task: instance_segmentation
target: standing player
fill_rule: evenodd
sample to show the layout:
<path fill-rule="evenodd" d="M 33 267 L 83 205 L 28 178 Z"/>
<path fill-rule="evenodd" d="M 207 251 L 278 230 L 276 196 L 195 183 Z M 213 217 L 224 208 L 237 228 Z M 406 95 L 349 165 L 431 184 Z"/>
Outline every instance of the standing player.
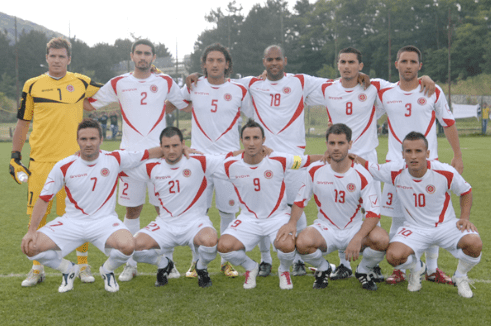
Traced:
<path fill-rule="evenodd" d="M 135 42 L 132 47 L 130 56 L 135 65 L 135 71 L 114 78 L 104 85 L 96 95 L 91 98 L 90 103 L 83 104 L 90 108 L 94 107 L 98 109 L 113 102 L 119 102 L 123 120 L 121 149 L 134 150 L 149 148 L 159 145 L 159 134 L 165 127 L 165 100 L 167 99 L 180 109 L 187 106 L 182 97 L 179 88 L 169 75 L 151 73 L 152 64 L 156 57 L 154 45 L 150 41 L 142 39 Z M 134 180 L 122 174 L 119 189 L 119 204 L 126 207 L 126 214 L 123 221 L 133 235 L 140 230 L 140 223 L 139 219 L 146 197 L 146 191 L 148 187 L 149 201 L 158 210 L 159 202 L 153 190 L 153 184 Z M 119 281 L 130 281 L 137 273 L 136 262 L 131 258 L 119 277 Z M 179 277 L 177 269 L 174 276 Z M 171 256 L 171 252 L 166 255 Z"/>
<path fill-rule="evenodd" d="M 91 81 L 90 77 L 66 71 L 71 59 L 71 43 L 63 38 L 54 38 L 48 41 L 46 59 L 48 66 L 48 73 L 31 79 L 26 82 L 23 89 L 21 103 L 17 115 L 18 119 L 13 138 L 11 159 L 9 169 L 14 180 L 20 184 L 18 177 L 18 172 L 24 172 L 29 175 L 27 213 L 31 217 L 33 209 L 49 173 L 56 162 L 78 151 L 76 132 L 78 123 L 83 119 L 83 99 L 94 95 L 102 86 Z M 80 275 L 82 282 L 95 282 L 87 262 L 87 255 L 88 243 L 77 248 L 77 259 L 80 266 Z M 22 282 L 22 286 L 33 286 L 45 279 L 44 267 L 34 259 L 33 266 L 26 279 Z M 30 123 L 35 115 L 33 126 L 29 141 L 31 148 L 29 170 L 21 162 L 21 152 L 29 129 Z M 60 217 L 65 211 L 65 192 L 62 188 L 57 195 L 57 213 Z M 50 213 L 53 201 L 50 201 L 45 214 L 39 224 L 40 228 L 45 225 L 47 217 Z"/>
<path fill-rule="evenodd" d="M 318 209 L 317 219 L 313 225 L 300 232 L 296 241 L 296 248 L 304 260 L 316 267 L 314 289 L 319 289 L 327 287 L 331 269 L 330 264 L 322 257 L 333 251 L 339 250 L 344 252 L 346 261 L 357 260 L 360 252 L 363 252 L 363 258 L 357 269 L 355 275 L 362 284 L 363 289 L 376 290 L 374 267 L 383 260 L 389 241 L 386 231 L 377 225 L 380 219 L 378 197 L 376 185 L 369 173 L 361 166 L 353 163 L 347 154 L 352 145 L 351 138 L 352 134 L 351 129 L 344 124 L 333 124 L 326 133 L 327 151 L 331 159 L 330 165 L 319 163 L 309 166 L 307 176 L 293 206 L 290 222 L 279 231 L 278 236 L 285 237 L 289 234 L 295 234 L 296 223 L 309 199 L 314 195 Z M 360 211 L 363 207 L 365 214 Z"/>
<path fill-rule="evenodd" d="M 31 260 L 35 259 L 48 266 L 63 273 L 62 283 L 57 291 L 64 292 L 72 290 L 74 279 L 79 275 L 79 266 L 61 258 L 88 240 L 103 252 L 108 248 L 113 248 L 110 252 L 108 260 L 99 268 L 104 281 L 105 291 L 116 292 L 119 288 L 114 276 L 114 270 L 126 262 L 134 251 L 134 240 L 131 234 L 118 218 L 115 209 L 116 200 L 114 195 L 120 171 L 140 165 L 141 161 L 162 156 L 162 152 L 159 147 L 141 152 L 118 151 L 110 152 L 101 151 L 102 131 L 99 123 L 90 118 L 80 123 L 76 131 L 80 153 L 66 158 L 56 163 L 49 175 L 33 210 L 32 219 L 29 229 L 22 241 L 22 250 Z M 52 198 L 64 186 L 68 195 L 66 213 L 46 225 L 36 232 Z"/>
<path fill-rule="evenodd" d="M 363 68 L 362 55 L 356 48 L 349 47 L 339 51 L 337 65 L 341 78 L 335 81 L 328 81 L 319 86 L 315 91 L 310 94 L 307 100 L 307 105 L 325 105 L 330 123 L 344 123 L 352 130 L 352 139 L 353 143 L 350 152 L 363 157 L 369 157 L 371 161 L 378 162 L 376 148 L 379 144 L 377 136 L 377 123 L 376 110 L 374 104 L 376 100 L 378 91 L 382 88 L 386 88 L 392 84 L 382 79 L 372 79 L 368 88 L 359 85 L 358 81 L 360 73 Z M 352 275 L 351 267 L 343 251 L 339 251 L 340 263 L 330 277 L 332 280 L 348 278 Z M 427 85 L 429 89 L 428 96 L 433 95 L 435 83 L 428 76 L 422 76 L 421 92 Z M 376 276 L 375 281 L 380 282 L 384 280 L 380 267 L 376 265 L 374 272 Z M 380 198 L 380 182 L 375 180 L 375 187 Z"/>
<path fill-rule="evenodd" d="M 426 273 L 426 266 L 419 258 L 428 247 L 435 245 L 446 249 L 459 260 L 456 271 L 451 280 L 458 288 L 458 294 L 468 299 L 474 295 L 470 289 L 467 274 L 473 267 L 479 263 L 481 256 L 482 242 L 474 225 L 469 221 L 472 202 L 472 196 L 471 187 L 454 168 L 447 164 L 428 159 L 431 155 L 428 141 L 422 133 L 416 132 L 410 132 L 405 137 L 402 143 L 403 163 L 399 160 L 380 165 L 357 158 L 358 162 L 366 167 L 375 178 L 392 185 L 397 189 L 397 194 L 404 213 L 404 223 L 396 232 L 387 250 L 387 261 L 397 269 L 407 269 L 411 271 L 408 281 L 408 290 L 413 292 L 421 290 L 421 279 Z M 460 197 L 461 215 L 457 220 L 451 201 L 450 191 Z"/>
<path fill-rule="evenodd" d="M 290 209 L 287 204 L 285 178 L 287 169 L 297 169 L 308 166 L 310 162 L 321 159 L 322 155 L 310 156 L 274 153 L 267 157 L 263 156 L 262 151 L 265 140 L 264 131 L 260 124 L 250 120 L 242 127 L 241 138 L 244 148 L 243 158 L 228 158 L 224 164 L 224 171 L 227 177 L 233 184 L 241 206 L 241 213 L 237 218 L 225 231 L 220 238 L 218 244 L 218 251 L 223 258 L 235 265 L 240 265 L 246 269 L 244 286 L 245 290 L 256 287 L 256 277 L 259 271 L 259 265 L 246 255 L 246 251 L 250 251 L 257 245 L 261 238 L 266 237 L 276 250 L 280 261 L 278 272 L 281 289 L 292 289 L 293 285 L 291 281 L 289 270 L 295 255 L 295 246 L 280 240 L 275 240 L 279 228 L 288 221 L 290 214 Z"/>
<path fill-rule="evenodd" d="M 192 103 L 189 108 L 192 113 L 192 129 L 191 148 L 207 154 L 223 154 L 240 149 L 239 136 L 237 125 L 241 112 L 241 107 L 248 91 L 244 86 L 226 80 L 232 71 L 233 64 L 231 56 L 227 48 L 216 42 L 205 49 L 201 58 L 204 77 L 199 78 L 199 83 L 192 90 L 185 86 L 182 89 L 182 94 L 185 100 Z M 210 178 L 208 185 L 207 193 L 208 199 L 208 207 L 211 207 L 214 188 L 216 205 L 221 218 L 220 227 L 221 234 L 234 219 L 238 209 L 238 201 L 232 185 L 229 181 L 215 178 Z M 232 277 L 239 276 L 233 267 L 222 258 L 221 269 L 225 275 Z M 186 275 L 192 277 L 194 264 Z M 167 112 L 172 112 L 173 108 L 169 104 Z"/>
<path fill-rule="evenodd" d="M 429 98 L 421 96 L 418 90 L 418 73 L 422 66 L 420 50 L 413 46 L 405 46 L 398 51 L 395 66 L 399 72 L 400 80 L 397 85 L 380 90 L 377 99 L 377 105 L 381 112 L 387 114 L 389 130 L 389 148 L 386 158 L 387 162 L 402 160 L 402 140 L 411 131 L 421 132 L 428 140 L 430 152 L 430 160 L 438 160 L 436 124 L 436 117 L 444 128 L 445 135 L 452 148 L 454 155 L 451 164 L 459 173 L 463 172 L 462 154 L 460 148 L 458 134 L 454 119 L 441 88 L 437 86 L 435 93 Z M 383 190 L 381 214 L 392 217 L 392 224 L 389 234 L 391 238 L 395 235 L 397 230 L 404 223 L 404 213 L 398 201 L 396 189 L 390 183 L 386 183 Z M 431 246 L 426 252 L 426 261 L 428 268 L 427 279 L 434 282 L 452 284 L 452 279 L 437 267 L 437 261 L 439 249 L 437 246 Z M 392 285 L 405 280 L 405 272 L 396 269 L 386 281 Z"/>
<path fill-rule="evenodd" d="M 168 127 L 161 132 L 161 146 L 165 159 L 152 161 L 132 171 L 127 172 L 130 176 L 138 180 L 150 180 L 154 185 L 160 204 L 160 215 L 145 228 L 139 231 L 135 236 L 136 246 L 134 257 L 136 261 L 152 264 L 158 266 L 156 286 L 166 285 L 168 276 L 173 267 L 173 262 L 160 254 L 153 249 L 161 249 L 166 251 L 176 246 L 187 245 L 193 248 L 197 248 L 198 258 L 196 265 L 199 287 L 208 287 L 212 285 L 207 269 L 208 263 L 215 259 L 217 251 L 217 234 L 207 214 L 207 207 L 206 188 L 211 176 L 223 162 L 225 156 L 193 156 L 189 158 L 183 157 L 184 140 L 181 131 L 175 127 Z"/>

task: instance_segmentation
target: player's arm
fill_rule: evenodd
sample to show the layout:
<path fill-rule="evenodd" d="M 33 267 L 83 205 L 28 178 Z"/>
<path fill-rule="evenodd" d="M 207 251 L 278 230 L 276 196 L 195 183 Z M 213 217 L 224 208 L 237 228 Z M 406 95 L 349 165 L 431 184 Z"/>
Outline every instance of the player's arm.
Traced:
<path fill-rule="evenodd" d="M 461 174 L 463 173 L 464 166 L 463 164 L 462 153 L 460 148 L 460 144 L 458 134 L 458 132 L 455 124 L 452 125 L 444 128 L 444 132 L 447 139 L 452 148 L 454 155 L 451 161 L 451 165 Z"/>
<path fill-rule="evenodd" d="M 458 229 L 462 232 L 466 231 L 465 230 L 469 231 L 473 231 L 477 232 L 477 229 L 471 221 L 470 223 L 470 213 L 472 205 L 473 198 L 472 194 L 472 190 L 460 196 L 460 203 L 461 211 L 460 218 L 457 222 L 456 224 Z"/>
<path fill-rule="evenodd" d="M 187 76 L 185 82 L 188 89 L 192 89 L 194 84 L 195 87 L 196 86 L 199 78 L 201 76 L 203 76 L 197 72 L 195 72 Z"/>
<path fill-rule="evenodd" d="M 363 222 L 360 229 L 353 237 L 346 248 L 345 252 L 345 256 L 346 260 L 350 261 L 354 261 L 358 259 L 360 252 L 362 248 L 363 241 L 374 228 L 377 224 L 380 219 L 374 216 L 370 217 L 367 216 Z"/>
<path fill-rule="evenodd" d="M 420 86 L 420 92 L 424 92 L 424 93 L 427 97 L 431 97 L 435 92 L 436 86 L 436 84 L 429 76 L 425 75 L 419 78 Z"/>
<path fill-rule="evenodd" d="M 88 112 L 97 110 L 92 106 L 87 98 L 86 97 L 83 102 L 83 109 Z"/>
<path fill-rule="evenodd" d="M 50 201 L 47 202 L 40 197 L 36 202 L 33 209 L 29 226 L 28 231 L 23 238 L 21 243 L 21 247 L 24 254 L 29 255 L 29 247 L 31 242 L 35 243 L 37 236 L 37 230 L 42 219 L 46 213 Z"/>
<path fill-rule="evenodd" d="M 12 177 L 18 184 L 21 184 L 20 180 L 18 180 L 17 175 L 18 172 L 24 172 L 29 175 L 32 173 L 22 164 L 21 159 L 21 152 L 26 139 L 30 124 L 30 121 L 18 119 L 16 127 L 14 133 L 12 143 L 12 151 L 11 158 L 9 166 L 9 170 Z"/>
<path fill-rule="evenodd" d="M 170 102 L 171 101 L 166 100 L 165 103 L 166 109 L 166 113 L 169 114 L 176 110 L 177 108 L 175 105 Z M 192 107 L 193 109 L 192 102 L 189 102 L 188 106 L 180 111 L 188 112 L 192 112 Z"/>

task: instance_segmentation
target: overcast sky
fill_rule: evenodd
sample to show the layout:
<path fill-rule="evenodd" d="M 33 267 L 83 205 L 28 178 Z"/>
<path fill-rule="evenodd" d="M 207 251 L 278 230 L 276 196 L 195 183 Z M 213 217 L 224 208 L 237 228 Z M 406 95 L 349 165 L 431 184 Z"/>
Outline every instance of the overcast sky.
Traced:
<path fill-rule="evenodd" d="M 98 43 L 106 43 L 113 44 L 116 39 L 131 38 L 131 32 L 137 37 L 147 38 L 156 43 L 164 43 L 175 58 L 176 54 L 176 42 L 179 59 L 192 52 L 194 44 L 199 34 L 206 29 L 211 29 L 213 25 L 206 22 L 204 17 L 213 9 L 222 8 L 223 13 L 231 0 L 156 0 L 131 1 L 127 2 L 121 1 L 90 0 L 82 1 L 43 1 L 35 0 L 9 1 L 5 0 L 0 7 L 0 11 L 6 14 L 30 21 L 54 31 L 67 35 L 74 36 L 92 46 Z M 245 17 L 253 5 L 257 3 L 264 5 L 265 0 L 236 0 L 237 4 L 241 4 L 243 8 L 242 13 Z M 288 0 L 290 10 L 292 10 L 296 0 Z"/>

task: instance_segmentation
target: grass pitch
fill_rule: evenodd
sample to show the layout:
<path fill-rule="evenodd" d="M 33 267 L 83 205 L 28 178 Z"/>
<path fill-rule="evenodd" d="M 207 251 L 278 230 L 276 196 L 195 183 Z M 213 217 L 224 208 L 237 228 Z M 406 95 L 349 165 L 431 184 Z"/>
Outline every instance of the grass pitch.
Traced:
<path fill-rule="evenodd" d="M 0 221 L 2 242 L 0 272 L 0 325 L 22 325 L 35 323 L 40 325 L 91 324 L 123 325 L 127 324 L 142 325 L 155 324 L 178 325 L 248 325 L 252 324 L 271 325 L 323 324 L 332 325 L 406 325 L 425 324 L 430 325 L 491 324 L 491 278 L 488 273 L 491 267 L 490 257 L 487 251 L 491 244 L 491 225 L 488 221 L 491 203 L 490 137 L 464 137 L 460 140 L 464 158 L 464 177 L 473 186 L 474 202 L 471 219 L 479 230 L 484 243 L 482 261 L 468 274 L 475 282 L 474 299 L 459 298 L 455 287 L 424 282 L 422 290 L 416 293 L 407 292 L 407 283 L 392 286 L 381 283 L 377 292 L 364 291 L 356 279 L 332 281 L 326 290 L 312 290 L 313 276 L 293 277 L 294 289 L 290 291 L 280 291 L 276 274 L 278 262 L 274 254 L 273 276 L 258 278 L 256 289 L 246 291 L 242 288 L 243 276 L 230 280 L 219 272 L 219 257 L 209 267 L 214 286 L 206 289 L 199 288 L 196 279 L 171 279 L 166 287 L 154 288 L 156 267 L 143 264 L 139 264 L 140 275 L 130 282 L 120 282 L 120 292 L 112 294 L 105 291 L 99 274 L 94 284 L 86 284 L 76 281 L 74 290 L 63 295 L 56 292 L 62 278 L 57 271 L 46 268 L 47 276 L 46 281 L 33 288 L 22 288 L 20 284 L 32 264 L 20 251 L 20 241 L 26 231 L 28 218 L 25 212 L 27 185 L 19 186 L 11 180 L 6 168 L 11 148 L 11 143 L 0 143 L 0 156 L 5 165 L 4 174 L 0 175 L 2 188 Z M 180 272 L 184 274 L 190 263 L 191 255 L 188 248 L 178 247 L 173 256 Z M 451 275 L 455 270 L 458 261 L 444 250 L 440 250 L 439 267 Z M 89 263 L 96 274 L 106 257 L 91 245 L 89 249 Z M 307 152 L 311 154 L 325 152 L 324 140 L 320 138 L 308 139 Z M 451 162 L 452 152 L 445 138 L 439 138 L 440 161 Z M 155 218 L 155 210 L 147 204 L 141 216 L 142 227 Z M 380 138 L 379 161 L 383 161 L 387 147 L 387 138 Z M 306 210 L 308 221 L 312 222 L 316 214 L 315 204 L 312 200 Z M 209 215 L 218 230 L 219 226 L 218 211 L 212 207 Z M 103 149 L 117 149 L 119 142 L 104 142 Z M 384 273 L 389 274 L 392 270 L 385 260 L 380 264 Z M 382 216 L 382 225 L 387 231 L 390 226 L 390 219 Z M 337 252 L 326 257 L 333 263 L 338 264 Z M 257 249 L 249 255 L 258 262 L 260 257 Z M 28 144 L 24 152 L 24 164 L 28 163 Z M 452 201 L 459 214 L 458 199 L 454 195 Z M 118 205 L 117 210 L 120 217 L 124 217 L 124 209 Z M 67 258 L 76 261 L 75 254 L 71 253 Z M 359 261 L 352 264 L 354 269 Z M 122 272 L 122 267 L 115 272 Z"/>

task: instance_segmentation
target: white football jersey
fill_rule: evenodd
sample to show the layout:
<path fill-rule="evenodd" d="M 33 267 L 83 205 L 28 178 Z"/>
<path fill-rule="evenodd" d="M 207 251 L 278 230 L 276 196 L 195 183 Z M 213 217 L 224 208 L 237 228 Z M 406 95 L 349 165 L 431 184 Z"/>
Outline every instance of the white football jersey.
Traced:
<path fill-rule="evenodd" d="M 224 175 L 216 175 L 220 178 L 228 178 L 233 184 L 238 197 L 241 208 L 240 219 L 248 218 L 254 220 L 272 218 L 279 214 L 290 213 L 290 208 L 287 204 L 284 179 L 287 169 L 298 169 L 302 167 L 307 167 L 310 163 L 310 157 L 303 155 L 293 155 L 274 152 L 270 156 L 266 157 L 257 165 L 250 165 L 244 162 L 242 158 L 238 157 L 230 157 L 223 163 L 224 169 L 219 173 Z"/>
<path fill-rule="evenodd" d="M 239 134 L 237 124 L 240 117 L 242 103 L 247 94 L 247 90 L 244 86 L 228 81 L 220 85 L 213 85 L 208 82 L 207 78 L 201 77 L 197 85 L 190 90 L 185 85 L 181 90 L 183 96 L 186 101 L 192 101 L 193 106 L 192 113 L 192 130 L 191 147 L 204 153 L 215 154 L 226 153 L 240 149 Z"/>
<path fill-rule="evenodd" d="M 159 218 L 176 223 L 189 217 L 196 217 L 205 215 L 208 207 L 206 197 L 204 194 L 210 177 L 224 162 L 225 156 L 201 155 L 191 156 L 188 160 L 184 155 L 177 164 L 170 165 L 163 159 L 154 159 L 135 169 L 122 171 L 127 175 L 137 180 L 145 181 L 149 181 L 153 182 L 155 194 L 159 200 L 160 208 Z"/>
<path fill-rule="evenodd" d="M 179 88 L 170 76 L 163 74 L 152 74 L 146 79 L 137 79 L 130 73 L 115 77 L 108 82 L 89 100 L 93 106 L 97 109 L 114 102 L 119 102 L 121 109 L 123 123 L 122 134 L 121 149 L 135 150 L 148 149 L 154 147 L 159 146 L 160 142 L 159 137 L 162 130 L 166 127 L 165 116 L 165 100 L 169 100 L 173 104 L 180 109 L 184 108 L 188 105 L 183 99 Z"/>
<path fill-rule="evenodd" d="M 325 82 L 307 97 L 307 105 L 322 105 L 326 107 L 327 112 L 329 119 L 333 124 L 340 123 L 346 124 L 352 131 L 352 138 L 353 144 L 350 152 L 360 155 L 371 152 L 378 146 L 376 110 L 374 104 L 376 100 L 377 94 L 380 89 L 387 87 L 392 84 L 382 79 L 372 79 L 369 87 L 365 90 L 363 86 L 358 84 L 353 88 L 344 88 L 340 80 Z"/>
<path fill-rule="evenodd" d="M 437 84 L 435 93 L 429 98 L 421 93 L 419 86 L 414 90 L 407 92 L 400 89 L 399 85 L 379 90 L 377 101 L 377 110 L 387 114 L 389 131 L 389 147 L 386 159 L 387 161 L 398 160 L 402 160 L 402 142 L 405 136 L 410 132 L 415 131 L 424 134 L 428 141 L 430 153 L 430 159 L 438 159 L 437 144 L 436 117 L 443 127 L 447 127 L 452 126 L 455 122 L 453 115 L 449 109 L 444 93 Z"/>
<path fill-rule="evenodd" d="M 295 154 L 299 155 L 304 153 L 305 147 L 304 102 L 306 98 L 318 85 L 327 80 L 302 74 L 295 75 L 291 74 L 286 74 L 283 78 L 277 81 L 263 80 L 252 77 L 247 77 L 237 81 L 246 86 L 247 86 L 252 100 L 252 106 L 254 111 L 253 115 L 256 122 L 260 123 L 264 129 L 266 138 L 265 145 L 277 151 Z M 245 114 L 251 116 L 250 112 Z"/>
<path fill-rule="evenodd" d="M 363 207 L 367 218 L 380 218 L 380 209 L 379 200 L 373 179 L 365 168 L 358 164 L 352 164 L 351 168 L 343 174 L 337 173 L 332 170 L 331 166 L 318 162 L 309 167 L 307 176 L 304 183 L 300 189 L 294 204 L 300 207 L 305 207 L 312 196 L 313 195 L 318 208 L 317 218 L 323 220 L 338 229 L 346 229 L 351 228 L 354 223 L 363 219 L 363 214 L 360 209 Z"/>
<path fill-rule="evenodd" d="M 440 224 L 454 220 L 456 217 L 451 200 L 450 191 L 454 192 L 457 196 L 461 196 L 471 191 L 471 187 L 453 167 L 447 164 L 436 161 L 428 161 L 428 170 L 422 178 L 416 178 L 410 175 L 405 162 L 395 161 L 380 165 L 370 162 L 366 164 L 370 172 L 375 179 L 392 184 L 397 188 L 397 194 L 402 206 L 405 219 L 411 225 L 433 228 Z"/>
<path fill-rule="evenodd" d="M 147 150 L 139 152 L 121 151 L 120 150 L 111 152 L 101 151 L 99 156 L 96 160 L 88 162 L 83 160 L 79 155 L 72 155 L 56 163 L 49 175 L 40 196 L 40 198 L 47 202 L 51 200 L 63 186 L 65 188 L 67 196 L 65 201 L 66 205 L 66 212 L 64 216 L 69 218 L 86 219 L 97 219 L 109 216 L 118 216 L 115 211 L 116 197 L 116 188 L 118 180 L 118 176 L 122 169 L 131 169 L 141 164 L 143 160 L 148 159 L 149 154 Z"/>

